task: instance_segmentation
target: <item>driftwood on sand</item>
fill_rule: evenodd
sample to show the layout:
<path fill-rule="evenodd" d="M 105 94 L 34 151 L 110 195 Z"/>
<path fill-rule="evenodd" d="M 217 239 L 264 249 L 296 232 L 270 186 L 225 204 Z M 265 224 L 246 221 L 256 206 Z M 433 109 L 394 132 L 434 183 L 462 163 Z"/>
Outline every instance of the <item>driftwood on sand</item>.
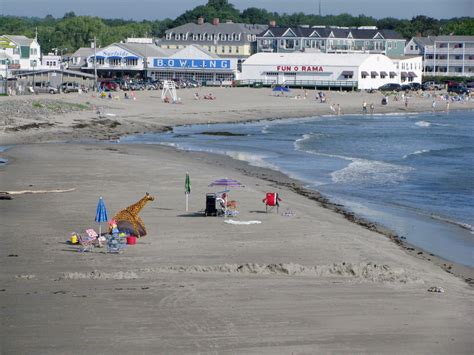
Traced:
<path fill-rule="evenodd" d="M 44 190 L 30 190 L 10 191 L 6 191 L 0 192 L 1 195 L 15 195 L 28 194 L 47 193 L 57 193 L 70 192 L 75 190 L 75 188 L 70 188 L 72 189 L 64 189 Z"/>

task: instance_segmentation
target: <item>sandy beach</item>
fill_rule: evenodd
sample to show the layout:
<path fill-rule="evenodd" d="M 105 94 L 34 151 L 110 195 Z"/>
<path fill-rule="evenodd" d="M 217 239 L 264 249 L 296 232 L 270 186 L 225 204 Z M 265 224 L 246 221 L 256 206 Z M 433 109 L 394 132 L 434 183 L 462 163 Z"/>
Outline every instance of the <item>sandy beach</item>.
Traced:
<path fill-rule="evenodd" d="M 217 101 L 192 100 L 193 92 L 208 93 L 210 89 L 179 90 L 183 105 L 161 104 L 158 91 L 138 92 L 136 101 L 120 99 L 105 100 L 78 94 L 50 96 L 0 98 L 0 110 L 11 109 L 0 133 L 0 145 L 16 144 L 1 155 L 9 164 L 0 167 L 0 191 L 72 190 L 68 192 L 13 195 L 13 200 L 0 200 L 2 246 L 0 250 L 1 282 L 0 290 L 1 310 L 0 354 L 122 353 L 224 353 L 267 354 L 362 353 L 471 354 L 474 347 L 474 290 L 466 280 L 473 276 L 473 270 L 450 264 L 404 244 L 388 231 L 353 218 L 283 174 L 219 156 L 173 150 L 168 147 L 116 144 L 122 134 L 163 131 L 174 125 L 312 116 L 331 113 L 329 103 L 340 103 L 343 113 L 361 113 L 362 102 L 375 103 L 375 112 L 406 112 L 403 101 L 390 101 L 388 106 L 380 106 L 381 94 L 327 92 L 328 104 L 319 104 L 314 99 L 315 91 L 309 91 L 307 100 L 271 96 L 270 89 L 222 88 L 211 89 Z M 110 216 L 149 193 L 156 198 L 140 212 L 149 234 L 119 254 L 108 254 L 101 247 L 84 254 L 68 242 L 71 233 L 98 227 L 94 220 L 98 196 L 103 196 Z M 239 216 L 233 220 L 262 222 L 258 224 L 234 225 L 219 217 L 203 217 L 206 192 L 217 191 L 208 184 L 220 177 L 232 177 L 242 182 L 246 188 L 231 190 L 231 198 L 238 201 Z M 266 213 L 262 199 L 267 191 L 277 191 L 283 200 L 280 212 L 291 210 L 292 214 Z M 431 111 L 432 97 L 411 97 L 407 111 Z M 185 212 L 184 173 L 190 172 L 192 187 L 189 212 Z M 450 110 L 474 109 L 472 102 L 451 104 Z M 59 101 L 68 104 L 55 111 L 51 104 Z M 442 287 L 443 293 L 426 291 L 432 287 Z M 437 110 L 444 111 L 443 101 L 437 101 Z M 90 139 L 102 142 L 84 143 Z"/>

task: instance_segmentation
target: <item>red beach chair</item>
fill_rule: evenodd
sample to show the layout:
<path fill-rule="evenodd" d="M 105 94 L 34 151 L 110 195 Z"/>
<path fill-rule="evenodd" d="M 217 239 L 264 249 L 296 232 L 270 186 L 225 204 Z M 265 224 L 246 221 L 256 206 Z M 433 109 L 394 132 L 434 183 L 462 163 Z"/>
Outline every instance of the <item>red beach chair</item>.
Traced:
<path fill-rule="evenodd" d="M 279 197 L 278 193 L 270 192 L 268 193 L 266 193 L 266 197 L 262 200 L 263 204 L 264 202 L 266 207 L 266 211 L 268 214 L 268 211 L 273 209 L 276 206 L 278 212 L 279 205 L 279 201 L 282 201 Z"/>

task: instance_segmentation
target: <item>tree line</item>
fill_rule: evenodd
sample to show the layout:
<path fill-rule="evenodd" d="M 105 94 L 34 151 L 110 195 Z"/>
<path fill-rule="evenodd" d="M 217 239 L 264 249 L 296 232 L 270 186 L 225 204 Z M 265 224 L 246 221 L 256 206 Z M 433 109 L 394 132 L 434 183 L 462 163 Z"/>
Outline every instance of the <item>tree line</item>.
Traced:
<path fill-rule="evenodd" d="M 279 26 L 317 25 L 353 27 L 364 26 L 376 26 L 380 29 L 391 29 L 399 32 L 406 40 L 417 35 L 425 36 L 434 35 L 474 35 L 474 19 L 470 17 L 443 19 L 436 19 L 425 16 L 417 16 L 410 19 L 398 19 L 390 17 L 379 19 L 363 15 L 354 16 L 347 14 L 321 16 L 312 14 L 298 13 L 289 14 L 285 13 L 281 14 L 253 7 L 240 11 L 226 0 L 209 0 L 206 5 L 198 6 L 183 13 L 175 19 L 133 21 L 120 19 L 104 19 L 92 16 L 76 16 L 74 12 L 68 12 L 61 18 L 56 18 L 50 15 L 43 18 L 29 17 L 0 16 L 0 34 L 24 35 L 30 38 L 34 37 L 37 30 L 38 40 L 44 53 L 55 51 L 59 53 L 72 53 L 80 47 L 89 47 L 92 39 L 97 36 L 98 45 L 103 47 L 112 43 L 121 41 L 128 37 L 162 37 L 166 30 L 190 22 L 195 22 L 200 15 L 210 22 L 214 18 L 219 18 L 223 21 L 228 21 L 253 24 L 267 24 L 271 21 L 275 21 Z"/>

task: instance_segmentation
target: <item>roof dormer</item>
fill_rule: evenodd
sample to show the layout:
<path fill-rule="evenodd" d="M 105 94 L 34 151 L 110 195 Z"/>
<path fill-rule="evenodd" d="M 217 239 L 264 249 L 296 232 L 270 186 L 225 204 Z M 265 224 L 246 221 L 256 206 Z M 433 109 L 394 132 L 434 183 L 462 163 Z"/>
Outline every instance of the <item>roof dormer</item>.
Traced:
<path fill-rule="evenodd" d="M 271 30 L 267 30 L 263 35 L 263 37 L 274 37 L 274 35 Z"/>
<path fill-rule="evenodd" d="M 320 34 L 316 31 L 313 31 L 310 35 L 309 37 L 314 37 L 321 38 Z"/>
<path fill-rule="evenodd" d="M 282 37 L 297 37 L 295 33 L 293 32 L 291 28 L 288 28 L 282 35 Z"/>
<path fill-rule="evenodd" d="M 381 32 L 377 32 L 375 36 L 374 35 L 373 39 L 386 39 L 379 33 Z"/>

